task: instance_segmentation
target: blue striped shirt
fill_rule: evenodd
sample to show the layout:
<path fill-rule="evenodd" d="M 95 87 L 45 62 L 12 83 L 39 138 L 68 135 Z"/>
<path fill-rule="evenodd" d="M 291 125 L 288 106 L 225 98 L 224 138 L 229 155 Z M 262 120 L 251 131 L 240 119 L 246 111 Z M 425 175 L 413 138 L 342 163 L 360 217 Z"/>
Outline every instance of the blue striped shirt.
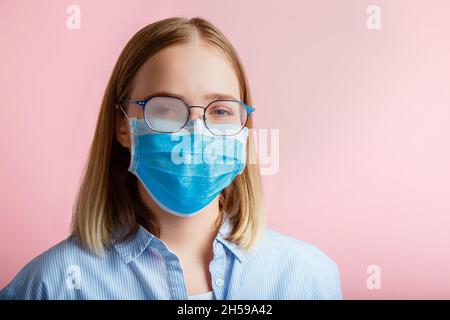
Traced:
<path fill-rule="evenodd" d="M 124 242 L 113 245 L 106 251 L 104 256 L 98 256 L 79 244 L 73 237 L 69 237 L 40 255 L 27 264 L 6 287 L 0 291 L 0 299 L 189 299 L 178 257 L 168 248 L 164 242 L 141 226 L 133 237 Z M 275 299 L 342 299 L 338 267 L 334 261 L 313 245 L 266 228 L 258 244 L 248 252 L 243 251 L 239 246 L 225 239 L 232 225 L 226 219 L 214 240 L 213 249 L 214 256 L 209 265 L 211 275 L 214 297 L 221 300 L 230 299 L 270 300 Z"/>

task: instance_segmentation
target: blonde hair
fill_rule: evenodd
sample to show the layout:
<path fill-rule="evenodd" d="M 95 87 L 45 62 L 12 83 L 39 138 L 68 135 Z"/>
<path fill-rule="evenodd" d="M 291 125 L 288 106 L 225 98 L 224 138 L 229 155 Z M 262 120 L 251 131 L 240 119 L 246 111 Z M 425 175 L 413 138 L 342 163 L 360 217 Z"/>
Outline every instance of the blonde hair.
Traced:
<path fill-rule="evenodd" d="M 115 107 L 120 99 L 128 96 L 131 90 L 133 80 L 138 70 L 148 58 L 164 48 L 172 45 L 187 43 L 197 37 L 220 50 L 228 58 L 236 73 L 240 84 L 241 100 L 248 105 L 252 105 L 247 78 L 239 58 L 232 45 L 220 31 L 209 22 L 201 18 L 188 18 L 174 17 L 155 22 L 143 28 L 134 35 L 125 46 L 116 63 L 104 94 L 94 136 L 73 210 L 72 233 L 86 246 L 97 254 L 103 253 L 104 249 L 115 242 L 114 234 L 119 228 L 127 230 L 122 240 L 132 236 L 140 225 L 159 237 L 159 228 L 152 214 L 139 196 L 137 178 L 128 169 L 130 158 L 129 149 L 122 146 L 115 138 L 115 118 L 118 111 Z M 242 174 L 237 176 L 231 184 L 221 192 L 219 199 L 220 213 L 216 225 L 218 231 L 225 211 L 229 217 L 232 227 L 228 239 L 246 250 L 250 250 L 257 242 L 264 227 L 264 219 L 259 169 L 257 163 L 249 162 L 249 157 L 255 157 L 254 139 L 251 130 L 247 146 L 247 164 Z M 252 116 L 247 123 L 247 127 L 252 128 Z"/>

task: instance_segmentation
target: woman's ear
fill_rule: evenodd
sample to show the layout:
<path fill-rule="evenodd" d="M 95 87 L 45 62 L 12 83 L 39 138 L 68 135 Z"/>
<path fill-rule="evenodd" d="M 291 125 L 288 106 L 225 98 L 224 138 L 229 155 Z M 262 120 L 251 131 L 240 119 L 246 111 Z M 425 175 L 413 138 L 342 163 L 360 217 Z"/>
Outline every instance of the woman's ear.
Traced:
<path fill-rule="evenodd" d="M 115 136 L 118 141 L 123 147 L 130 148 L 131 143 L 130 142 L 130 132 L 129 128 L 128 119 L 124 116 L 123 116 L 119 106 L 115 106 L 118 111 L 115 115 Z"/>

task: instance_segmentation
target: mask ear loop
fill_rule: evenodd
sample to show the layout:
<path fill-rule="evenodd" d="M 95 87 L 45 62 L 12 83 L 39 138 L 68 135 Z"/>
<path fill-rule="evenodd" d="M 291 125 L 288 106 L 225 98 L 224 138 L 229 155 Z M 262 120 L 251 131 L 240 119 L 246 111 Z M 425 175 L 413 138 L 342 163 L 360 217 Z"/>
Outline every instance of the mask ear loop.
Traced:
<path fill-rule="evenodd" d="M 116 109 L 120 109 L 124 115 L 129 121 L 130 119 L 127 114 L 124 110 L 121 104 L 119 103 L 120 104 L 116 105 Z"/>
<path fill-rule="evenodd" d="M 130 118 L 125 111 L 122 106 L 120 102 L 117 106 L 117 103 L 115 107 L 118 111 L 120 109 L 125 117 L 127 118 L 129 126 L 130 135 L 131 135 L 131 120 Z M 130 142 L 130 147 L 128 148 L 131 155 L 132 147 L 132 142 L 131 140 Z M 132 141 L 132 137 L 130 136 L 130 138 Z"/>

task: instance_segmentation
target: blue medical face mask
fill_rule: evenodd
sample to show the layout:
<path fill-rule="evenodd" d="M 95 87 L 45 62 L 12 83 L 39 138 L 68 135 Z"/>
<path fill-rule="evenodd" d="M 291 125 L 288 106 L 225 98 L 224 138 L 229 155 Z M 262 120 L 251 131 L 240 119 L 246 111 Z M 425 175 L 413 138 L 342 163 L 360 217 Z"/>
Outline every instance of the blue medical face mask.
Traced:
<path fill-rule="evenodd" d="M 131 160 L 128 170 L 137 176 L 147 191 L 161 208 L 170 213 L 181 216 L 191 216 L 199 212 L 212 202 L 221 191 L 231 184 L 235 177 L 244 171 L 246 159 L 246 144 L 249 130 L 245 127 L 237 134 L 232 136 L 221 136 L 213 135 L 204 125 L 203 120 L 195 120 L 188 122 L 186 126 L 178 132 L 170 134 L 157 132 L 150 129 L 144 119 L 129 118 L 131 133 Z M 228 128 L 224 126 L 224 131 Z"/>

